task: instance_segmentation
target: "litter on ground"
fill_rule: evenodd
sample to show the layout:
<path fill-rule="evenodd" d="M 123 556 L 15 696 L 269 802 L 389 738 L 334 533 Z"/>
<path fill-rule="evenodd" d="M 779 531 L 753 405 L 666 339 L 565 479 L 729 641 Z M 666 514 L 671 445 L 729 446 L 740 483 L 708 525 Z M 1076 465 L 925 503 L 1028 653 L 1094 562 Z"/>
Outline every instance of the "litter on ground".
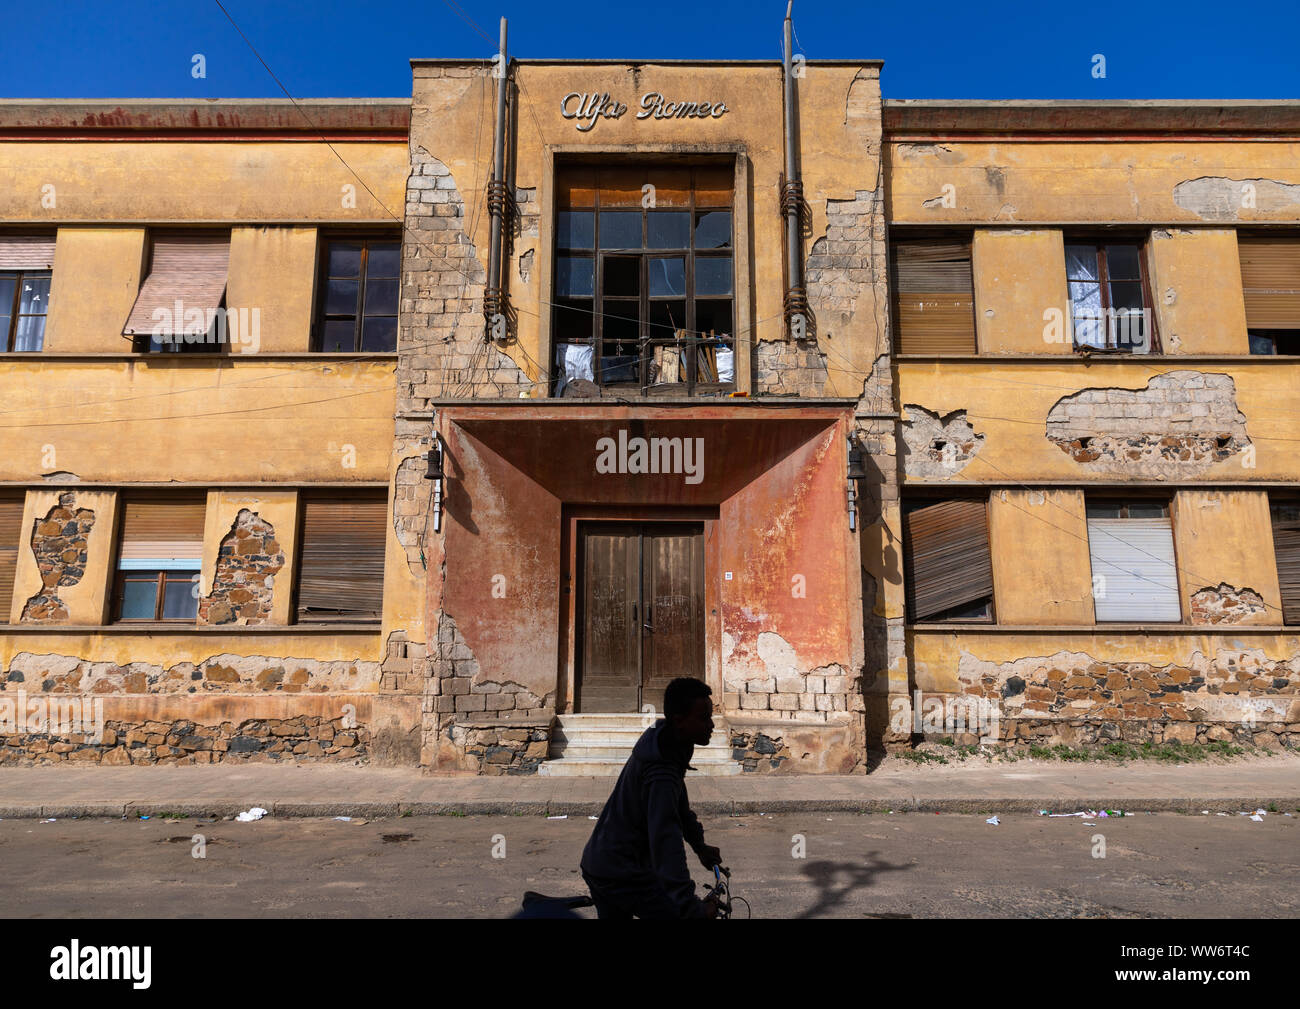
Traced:
<path fill-rule="evenodd" d="M 1000 819 L 995 815 L 985 820 L 986 824 L 996 825 L 1000 825 Z"/>
<path fill-rule="evenodd" d="M 235 817 L 236 821 L 241 822 L 247 822 L 259 820 L 267 815 L 268 811 L 261 807 L 253 807 L 248 810 L 240 813 Z"/>

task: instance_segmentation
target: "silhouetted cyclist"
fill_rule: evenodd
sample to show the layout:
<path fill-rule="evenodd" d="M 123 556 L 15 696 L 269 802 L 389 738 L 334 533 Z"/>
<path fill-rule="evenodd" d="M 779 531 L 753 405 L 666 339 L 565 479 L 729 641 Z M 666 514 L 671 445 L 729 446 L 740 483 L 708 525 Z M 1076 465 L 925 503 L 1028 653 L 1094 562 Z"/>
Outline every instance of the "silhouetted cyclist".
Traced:
<path fill-rule="evenodd" d="M 642 734 L 604 807 L 583 854 L 580 866 L 600 919 L 714 917 L 717 908 L 712 900 L 699 901 L 688 871 L 683 842 L 689 844 L 707 870 L 721 863 L 720 849 L 705 844 L 703 830 L 689 804 L 684 780 L 695 746 L 707 745 L 713 730 L 711 689 L 699 679 L 681 678 L 672 680 L 664 693 L 664 717 Z"/>

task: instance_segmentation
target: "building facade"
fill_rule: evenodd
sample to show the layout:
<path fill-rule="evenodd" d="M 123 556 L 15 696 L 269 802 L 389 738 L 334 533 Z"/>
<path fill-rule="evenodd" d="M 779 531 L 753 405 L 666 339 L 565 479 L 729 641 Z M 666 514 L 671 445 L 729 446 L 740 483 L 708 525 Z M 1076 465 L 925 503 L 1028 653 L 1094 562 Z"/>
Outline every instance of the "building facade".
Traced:
<path fill-rule="evenodd" d="M 1300 743 L 1300 201 L 1298 105 L 881 102 L 879 62 L 806 62 L 788 84 L 780 63 L 510 62 L 415 60 L 410 101 L 0 104 L 0 300 L 9 312 L 0 369 L 7 419 L 0 487 L 0 760 L 12 763 L 354 760 L 456 773 L 610 773 L 672 676 L 696 675 L 714 687 L 720 732 L 697 765 L 712 773 L 863 773 L 873 753 L 924 737 L 1008 743 L 1233 740 L 1271 747 Z M 494 124 L 499 86 L 505 97 L 499 179 Z"/>

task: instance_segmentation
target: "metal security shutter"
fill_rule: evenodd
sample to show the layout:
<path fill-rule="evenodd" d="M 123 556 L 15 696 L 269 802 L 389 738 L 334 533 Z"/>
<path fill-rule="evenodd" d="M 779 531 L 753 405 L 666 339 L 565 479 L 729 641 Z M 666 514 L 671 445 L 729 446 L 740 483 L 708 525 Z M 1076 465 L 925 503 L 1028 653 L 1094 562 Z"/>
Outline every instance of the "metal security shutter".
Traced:
<path fill-rule="evenodd" d="M 896 349 L 899 354 L 972 354 L 976 352 L 973 283 L 969 242 L 911 241 L 898 243 L 893 246 L 898 336 Z"/>
<path fill-rule="evenodd" d="M 911 620 L 917 621 L 965 604 L 971 604 L 992 596 L 993 588 L 986 502 L 982 500 L 955 500 L 917 509 L 906 516 L 905 553 L 907 568 L 906 594 Z"/>
<path fill-rule="evenodd" d="M 1300 624 L 1300 520 L 1285 518 L 1275 511 L 1273 518 L 1273 534 L 1275 553 L 1281 591 L 1284 624 Z"/>
<path fill-rule="evenodd" d="M 382 614 L 382 606 L 387 502 L 383 494 L 353 493 L 304 495 L 303 503 L 297 613 L 299 621 L 378 620 Z"/>
<path fill-rule="evenodd" d="M 173 332 L 183 332 L 184 314 L 196 309 L 204 312 L 215 311 L 220 305 L 226 288 L 229 253 L 229 237 L 158 238 L 154 242 L 150 273 L 142 285 L 123 331 L 126 335 L 146 334 L 169 335 Z M 177 301 L 182 306 L 182 318 L 175 318 Z M 166 315 L 155 318 L 155 309 L 165 309 Z M 172 318 L 172 328 L 168 328 L 164 322 Z"/>
<path fill-rule="evenodd" d="M 22 519 L 24 503 L 24 493 L 0 493 L 0 624 L 8 623 L 20 542 L 22 537 Z"/>
<path fill-rule="evenodd" d="M 129 495 L 124 497 L 121 539 L 119 553 L 119 570 L 199 569 L 202 557 L 206 504 L 206 495 Z"/>
<path fill-rule="evenodd" d="M 55 248 L 55 236 L 0 236 L 0 270 L 52 270 Z"/>
<path fill-rule="evenodd" d="M 1267 239 L 1245 238 L 1238 242 L 1248 329 L 1300 329 L 1300 239 L 1271 238 Z"/>
<path fill-rule="evenodd" d="M 1104 576 L 1104 591 L 1096 591 L 1095 610 L 1097 621 L 1178 621 L 1182 619 L 1171 524 L 1168 517 L 1136 519 L 1090 518 L 1088 522 L 1089 543 L 1093 577 Z"/>

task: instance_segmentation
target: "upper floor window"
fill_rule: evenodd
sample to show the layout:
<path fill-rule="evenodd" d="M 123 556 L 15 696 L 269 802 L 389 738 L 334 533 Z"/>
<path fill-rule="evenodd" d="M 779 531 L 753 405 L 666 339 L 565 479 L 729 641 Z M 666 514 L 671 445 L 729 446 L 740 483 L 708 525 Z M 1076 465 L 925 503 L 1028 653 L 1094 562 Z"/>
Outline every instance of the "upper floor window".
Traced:
<path fill-rule="evenodd" d="M 901 354 L 975 354 L 976 346 L 971 247 L 969 238 L 906 239 L 895 242 L 892 247 L 897 335 L 897 352 Z"/>
<path fill-rule="evenodd" d="M 1109 499 L 1089 497 L 1086 502 L 1088 537 L 1092 571 L 1096 621 L 1101 622 L 1181 621 L 1182 616 L 1172 527 L 1168 500 L 1160 498 Z"/>
<path fill-rule="evenodd" d="M 1242 235 L 1238 240 L 1242 283 L 1251 354 L 1300 354 L 1300 238 Z"/>
<path fill-rule="evenodd" d="M 347 237 L 326 240 L 323 248 L 315 349 L 327 352 L 394 352 L 397 346 L 397 324 L 400 275 L 400 241 L 392 237 L 374 238 Z"/>
<path fill-rule="evenodd" d="M 735 381 L 733 222 L 733 169 L 728 164 L 690 167 L 648 165 L 568 166 L 558 171 L 553 330 L 557 367 L 557 396 L 571 382 L 582 378 L 607 388 L 638 394 L 680 395 L 732 389 Z"/>
<path fill-rule="evenodd" d="M 1066 240 L 1065 254 L 1075 349 L 1137 353 L 1152 353 L 1156 351 L 1154 317 L 1143 244 L 1133 242 Z"/>
<path fill-rule="evenodd" d="M 114 591 L 114 619 L 121 621 L 194 621 L 197 615 L 206 505 L 206 495 L 201 492 L 184 494 L 124 494 L 120 502 L 121 518 L 117 570 Z"/>
<path fill-rule="evenodd" d="M 124 335 L 132 336 L 134 352 L 169 353 L 224 353 L 229 339 L 224 310 L 230 245 L 229 235 L 176 235 L 163 232 L 152 236 L 148 274 L 142 284 L 123 331 Z"/>
<path fill-rule="evenodd" d="M 42 350 L 48 309 L 55 241 L 54 236 L 0 236 L 0 352 L 36 352 Z"/>

